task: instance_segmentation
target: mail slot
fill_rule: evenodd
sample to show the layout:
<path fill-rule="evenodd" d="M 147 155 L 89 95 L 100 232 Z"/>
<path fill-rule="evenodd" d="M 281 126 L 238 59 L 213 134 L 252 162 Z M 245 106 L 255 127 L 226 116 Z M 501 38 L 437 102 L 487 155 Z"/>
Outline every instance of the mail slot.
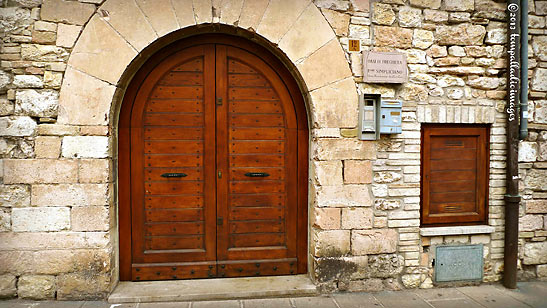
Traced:
<path fill-rule="evenodd" d="M 398 134 L 402 133 L 402 129 L 401 125 L 402 119 L 402 101 L 392 100 L 382 100 L 380 106 L 380 134 Z"/>

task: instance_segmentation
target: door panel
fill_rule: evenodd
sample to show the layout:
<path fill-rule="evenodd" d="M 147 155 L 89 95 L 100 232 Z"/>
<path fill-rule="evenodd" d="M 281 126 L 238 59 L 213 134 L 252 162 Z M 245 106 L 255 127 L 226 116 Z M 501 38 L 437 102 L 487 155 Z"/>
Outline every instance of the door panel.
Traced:
<path fill-rule="evenodd" d="M 136 92 L 130 118 L 130 148 L 131 218 L 131 280 L 146 280 L 297 274 L 304 261 L 297 258 L 298 177 L 298 137 L 295 107 L 288 88 L 275 69 L 251 52 L 223 44 L 202 44 L 179 51 L 158 62 L 146 76 Z M 300 243 L 306 246 L 305 233 Z"/>

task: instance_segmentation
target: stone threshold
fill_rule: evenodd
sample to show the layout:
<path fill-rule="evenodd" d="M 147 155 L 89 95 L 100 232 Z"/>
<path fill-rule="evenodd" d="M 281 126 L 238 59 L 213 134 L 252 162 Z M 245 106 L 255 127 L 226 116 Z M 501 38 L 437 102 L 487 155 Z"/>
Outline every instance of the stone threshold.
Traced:
<path fill-rule="evenodd" d="M 138 282 L 120 282 L 109 297 L 108 302 L 113 304 L 151 302 L 177 302 L 194 301 L 239 299 L 299 296 L 312 296 L 318 294 L 316 287 L 307 275 L 293 275 L 289 276 L 254 277 L 244 278 L 223 278 L 207 279 L 160 281 Z"/>
<path fill-rule="evenodd" d="M 485 225 L 476 225 L 472 226 L 464 226 L 442 227 L 434 227 L 420 228 L 420 236 L 438 236 L 457 235 L 480 234 L 487 234 L 495 232 L 495 228 L 491 226 Z"/>

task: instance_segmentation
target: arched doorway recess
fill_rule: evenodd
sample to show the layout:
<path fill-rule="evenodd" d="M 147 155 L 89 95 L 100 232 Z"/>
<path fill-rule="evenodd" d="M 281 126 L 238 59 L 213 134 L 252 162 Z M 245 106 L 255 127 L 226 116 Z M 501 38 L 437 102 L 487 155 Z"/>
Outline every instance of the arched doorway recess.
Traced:
<path fill-rule="evenodd" d="M 132 79 L 126 91 L 120 113 L 118 146 L 120 258 L 120 280 L 151 280 L 296 274 L 307 272 L 307 235 L 308 125 L 305 106 L 296 82 L 282 63 L 266 49 L 247 40 L 230 35 L 208 34 L 184 39 L 161 49 L 146 62 Z"/>

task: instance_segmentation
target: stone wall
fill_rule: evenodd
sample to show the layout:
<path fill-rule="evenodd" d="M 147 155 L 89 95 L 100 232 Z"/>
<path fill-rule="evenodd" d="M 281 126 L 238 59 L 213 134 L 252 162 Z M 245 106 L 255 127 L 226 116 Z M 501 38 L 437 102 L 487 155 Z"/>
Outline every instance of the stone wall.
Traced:
<path fill-rule="evenodd" d="M 167 10 L 156 10 L 146 0 L 70 0 L 0 0 L 1 69 L 0 83 L 0 297 L 76 299 L 105 297 L 116 283 L 117 209 L 114 178 L 116 104 L 114 92 L 129 62 L 147 45 L 169 32 L 195 23 L 222 23 L 247 29 L 275 44 L 295 64 L 308 103 L 311 122 L 310 229 L 311 276 L 323 290 L 375 291 L 384 289 L 433 288 L 433 248 L 441 244 L 476 243 L 484 244 L 485 281 L 499 281 L 503 271 L 505 167 L 505 122 L 506 48 L 505 1 L 479 0 L 321 0 L 293 0 L 286 3 L 263 0 L 230 1 L 231 6 L 219 1 L 203 1 L 154 1 L 155 6 L 169 6 Z M 481 123 L 491 125 L 490 150 L 489 233 L 425 236 L 420 233 L 420 123 Z M 547 42 L 546 27 L 547 1 L 530 1 L 530 135 L 520 146 L 521 192 L 523 196 L 520 230 L 520 279 L 547 278 Z M 357 140 L 357 89 L 362 92 L 403 100 L 403 134 L 383 136 L 378 142 Z M 362 82 L 361 54 L 347 52 L 348 38 L 360 38 L 363 50 L 398 51 L 407 54 L 409 81 L 401 85 L 369 84 Z M 288 28 L 277 27 L 281 18 Z M 190 2 L 190 11 L 181 9 Z M 282 10 L 290 6 L 290 14 Z"/>

